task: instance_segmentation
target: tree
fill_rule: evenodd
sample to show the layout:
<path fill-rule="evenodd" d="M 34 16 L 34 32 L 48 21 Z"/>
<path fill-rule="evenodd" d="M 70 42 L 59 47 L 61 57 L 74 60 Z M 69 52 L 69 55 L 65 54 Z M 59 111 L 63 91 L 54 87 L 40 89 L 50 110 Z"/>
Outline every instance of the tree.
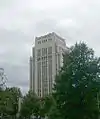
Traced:
<path fill-rule="evenodd" d="M 12 104 L 12 111 L 13 109 L 12 114 L 16 119 L 16 115 L 18 112 L 18 102 L 20 97 L 22 97 L 22 95 L 20 89 L 16 87 L 12 87 L 10 88 L 6 88 L 6 90 L 4 91 L 9 92 L 9 99 Z"/>
<path fill-rule="evenodd" d="M 55 100 L 53 96 L 53 95 L 49 97 L 49 101 L 47 98 L 46 108 L 47 106 L 46 110 L 47 110 L 46 116 L 47 114 L 48 119 L 53 119 L 57 118 L 58 119 L 62 119 L 60 112 L 57 107 L 56 101 Z M 49 103 L 49 104 L 48 105 L 48 103 Z"/>
<path fill-rule="evenodd" d="M 53 100 L 52 96 L 49 96 L 41 98 L 37 97 L 33 92 L 29 91 L 27 95 L 26 93 L 26 96 L 24 96 L 22 105 L 20 115 L 21 113 L 21 117 L 29 118 L 33 115 L 37 118 L 45 118 L 43 117 L 48 116 L 50 111 L 53 104 Z"/>
<path fill-rule="evenodd" d="M 34 114 L 36 116 L 40 115 L 39 114 L 39 105 L 40 107 L 39 99 L 33 92 L 29 91 L 28 94 L 27 93 L 25 97 L 24 95 L 23 102 L 21 108 L 21 112 L 20 113 L 21 117 L 30 118 L 30 116 Z"/>
<path fill-rule="evenodd" d="M 56 106 L 57 105 L 52 105 L 52 107 L 49 112 L 48 115 L 48 119 L 56 119 L 54 118 L 58 119 L 62 119 L 61 113 L 60 112 Z"/>
<path fill-rule="evenodd" d="M 40 99 L 40 112 L 39 110 L 40 114 L 39 112 L 40 117 L 44 117 L 49 115 L 49 111 L 50 112 L 52 107 L 54 103 L 54 100 L 52 96 L 53 95 L 49 95 L 45 97 Z"/>
<path fill-rule="evenodd" d="M 8 102 L 7 98 L 8 100 L 7 96 L 8 97 L 7 95 L 10 95 L 6 93 L 8 92 L 5 92 L 5 91 L 1 89 L 0 92 L 0 116 L 3 118 L 7 111 L 7 106 Z"/>
<path fill-rule="evenodd" d="M 55 101 L 56 99 L 57 108 L 61 113 L 61 117 L 64 119 L 81 119 L 79 118 L 86 119 L 97 119 L 99 114 L 99 109 L 98 105 L 97 94 L 99 94 L 100 90 L 100 58 L 98 58 L 94 56 L 94 52 L 92 49 L 88 48 L 86 44 L 85 43 L 81 43 L 77 44 L 76 42 L 75 46 L 71 47 L 69 53 L 66 53 L 65 57 L 64 55 L 64 64 L 59 73 L 60 74 L 56 76 L 54 92 L 55 92 L 54 95 Z"/>
<path fill-rule="evenodd" d="M 16 115 L 18 111 L 18 99 L 21 95 L 21 92 L 19 88 L 13 87 L 11 88 L 7 88 L 4 90 L 0 90 L 0 112 L 3 118 L 5 116 L 11 116 L 9 117 L 13 116 L 13 119 L 15 117 L 16 119 Z"/>

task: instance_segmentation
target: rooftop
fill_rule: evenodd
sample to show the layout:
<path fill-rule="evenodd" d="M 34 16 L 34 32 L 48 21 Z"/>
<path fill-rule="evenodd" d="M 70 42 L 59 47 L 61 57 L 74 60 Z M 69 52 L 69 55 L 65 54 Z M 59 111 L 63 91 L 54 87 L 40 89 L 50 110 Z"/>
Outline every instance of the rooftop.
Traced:
<path fill-rule="evenodd" d="M 54 32 L 50 32 L 52 33 L 49 33 L 45 35 L 38 37 L 35 38 L 38 40 L 40 40 L 42 38 L 46 38 L 50 36 L 55 36 L 62 40 L 64 43 L 65 41 L 65 39 L 58 35 Z"/>

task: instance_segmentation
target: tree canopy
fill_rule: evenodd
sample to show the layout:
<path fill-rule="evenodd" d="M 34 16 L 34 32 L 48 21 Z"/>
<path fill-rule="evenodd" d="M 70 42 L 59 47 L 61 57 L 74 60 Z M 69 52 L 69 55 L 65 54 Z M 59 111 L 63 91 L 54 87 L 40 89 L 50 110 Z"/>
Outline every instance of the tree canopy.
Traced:
<path fill-rule="evenodd" d="M 67 52 L 64 56 L 64 64 L 59 73 L 56 77 L 54 92 L 55 92 L 54 95 L 57 105 L 57 107 L 61 113 L 63 119 L 80 119 L 78 118 L 87 119 L 94 119 L 98 118 L 99 113 L 99 109 L 97 95 L 99 94 L 100 90 L 100 58 L 96 57 L 95 58 L 94 52 L 92 49 L 88 48 L 86 44 L 85 43 L 81 43 L 77 44 L 76 42 L 75 46 L 71 47 L 68 54 Z"/>
<path fill-rule="evenodd" d="M 37 100 L 39 100 L 37 96 L 35 95 L 36 94 L 31 91 L 30 91 L 24 96 L 23 101 L 21 108 L 21 112 L 20 112 L 22 117 L 29 117 L 33 114 L 37 116 L 39 113 L 39 101 Z"/>
<path fill-rule="evenodd" d="M 0 90 L 0 115 L 2 115 L 3 119 L 6 115 L 6 117 L 11 116 L 16 117 L 16 115 L 18 112 L 18 101 L 20 96 L 22 96 L 20 89 L 15 87 L 11 87 L 13 88 L 7 88 L 4 90 Z"/>

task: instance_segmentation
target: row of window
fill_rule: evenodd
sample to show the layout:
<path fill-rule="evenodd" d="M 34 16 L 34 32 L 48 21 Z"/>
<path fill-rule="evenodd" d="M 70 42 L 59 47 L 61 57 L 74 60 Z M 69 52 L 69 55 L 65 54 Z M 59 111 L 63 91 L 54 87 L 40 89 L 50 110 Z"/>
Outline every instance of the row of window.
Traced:
<path fill-rule="evenodd" d="M 48 48 L 42 48 L 42 49 L 39 49 L 37 50 L 37 55 L 39 57 L 39 56 L 44 56 L 48 54 L 52 54 L 52 47 L 48 47 Z M 59 52 L 62 52 L 62 48 L 61 47 L 59 47 Z M 56 49 L 57 50 L 57 49 Z M 57 51 L 56 51 L 57 52 Z"/>
<path fill-rule="evenodd" d="M 41 68 L 41 63 L 39 62 L 37 66 L 38 76 L 37 74 L 38 84 L 38 88 L 41 89 L 41 70 L 40 66 Z"/>
<path fill-rule="evenodd" d="M 49 39 L 41 40 L 43 41 L 38 41 L 38 44 L 44 43 L 48 41 L 49 41 L 53 40 L 50 38 Z"/>
<path fill-rule="evenodd" d="M 48 63 L 48 73 L 50 74 L 47 74 L 47 61 L 43 62 L 38 62 L 38 70 L 37 68 L 38 74 L 37 73 L 38 77 L 37 75 L 38 79 L 38 87 L 39 91 L 38 89 L 38 94 L 41 98 L 41 93 L 40 88 L 42 90 L 43 94 L 43 96 L 46 96 L 48 94 L 48 90 L 50 93 L 52 90 L 52 58 L 49 58 Z M 41 88 L 41 82 L 42 80 L 42 84 L 43 84 Z M 42 67 L 42 72 L 41 70 Z M 48 83 L 49 81 L 49 85 Z"/>
<path fill-rule="evenodd" d="M 46 53 L 51 54 L 52 54 L 52 47 L 47 47 L 49 48 L 42 48 L 42 50 L 40 49 L 37 50 L 37 56 L 43 56 L 48 54 Z"/>
<path fill-rule="evenodd" d="M 41 93 L 43 94 L 43 96 L 47 96 L 48 95 L 48 90 L 50 94 L 52 92 L 52 82 L 49 82 L 49 85 L 48 84 L 43 85 L 42 89 L 38 89 L 38 96 L 40 96 L 41 97 L 42 96 Z M 42 92 L 41 92 L 42 91 Z"/>
<path fill-rule="evenodd" d="M 39 90 L 38 88 L 38 95 L 39 97 L 43 96 L 43 97 L 48 95 L 48 90 L 50 94 L 52 91 L 52 82 L 49 82 L 49 87 L 47 86 L 48 87 L 44 86 L 42 89 L 42 93 L 40 88 Z"/>
<path fill-rule="evenodd" d="M 49 55 L 47 59 L 47 56 L 42 57 L 38 57 L 37 60 L 38 61 L 40 62 L 42 59 L 42 62 L 45 61 L 47 62 L 48 60 L 52 59 L 52 55 L 50 55 L 50 57 Z"/>
<path fill-rule="evenodd" d="M 38 49 L 37 52 L 37 56 L 44 56 L 48 54 L 52 54 L 52 47 L 51 46 L 47 48 Z M 59 47 L 59 52 L 62 52 L 63 50 L 63 48 Z M 57 45 L 55 48 L 56 54 L 58 52 Z"/>

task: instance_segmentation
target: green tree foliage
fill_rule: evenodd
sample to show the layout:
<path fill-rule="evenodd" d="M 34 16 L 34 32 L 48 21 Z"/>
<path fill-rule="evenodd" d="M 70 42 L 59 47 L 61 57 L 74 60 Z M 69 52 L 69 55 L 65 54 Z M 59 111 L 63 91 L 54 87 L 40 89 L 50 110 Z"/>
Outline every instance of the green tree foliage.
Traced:
<path fill-rule="evenodd" d="M 46 105 L 47 109 L 47 113 L 46 114 L 48 118 L 49 119 L 53 119 L 57 118 L 58 119 L 62 119 L 60 112 L 57 107 L 57 105 L 55 99 L 53 97 L 53 95 L 49 97 L 49 103 L 50 104 L 46 103 L 47 107 Z"/>
<path fill-rule="evenodd" d="M 28 94 L 27 93 L 25 97 L 24 95 L 23 102 L 21 108 L 21 113 L 20 111 L 21 117 L 29 118 L 31 115 L 35 114 L 33 115 L 37 116 L 39 115 L 39 108 L 40 106 L 39 99 L 33 92 L 29 91 Z"/>
<path fill-rule="evenodd" d="M 54 97 L 56 101 L 57 107 L 63 119 L 95 119 L 93 118 L 97 119 L 98 117 L 99 111 L 97 95 L 100 91 L 100 58 L 98 58 L 94 56 L 94 52 L 92 49 L 88 48 L 86 44 L 85 43 L 81 43 L 77 44 L 76 42 L 75 46 L 71 47 L 69 51 L 64 57 L 64 65 L 61 70 L 59 74 L 56 78 L 54 92 Z"/>
<path fill-rule="evenodd" d="M 29 118 L 33 115 L 37 117 L 35 118 L 43 118 L 41 117 L 45 118 L 44 117 L 49 115 L 49 113 L 51 110 L 51 108 L 53 104 L 53 100 L 52 96 L 49 96 L 41 98 L 37 97 L 33 92 L 29 91 L 28 94 L 27 93 L 25 97 L 24 95 L 23 102 L 21 107 L 21 111 L 20 114 L 22 118 L 24 117 L 25 118 Z"/>
<path fill-rule="evenodd" d="M 18 111 L 18 100 L 21 95 L 21 92 L 19 88 L 13 87 L 11 88 L 7 88 L 4 90 L 0 90 L 0 116 L 1 114 L 4 118 L 4 116 L 7 116 L 12 117 L 10 116 L 16 117 L 16 115 Z"/>
<path fill-rule="evenodd" d="M 0 90 L 0 115 L 5 116 L 3 115 L 9 114 L 12 110 L 12 105 L 9 100 L 10 94 L 7 92 L 3 90 Z"/>
<path fill-rule="evenodd" d="M 60 113 L 60 112 L 56 106 L 57 105 L 52 105 L 52 107 L 49 112 L 48 115 L 48 119 L 56 119 L 54 118 L 58 119 L 62 119 L 62 117 Z"/>
<path fill-rule="evenodd" d="M 10 88 L 6 88 L 6 90 L 4 91 L 9 92 L 10 96 L 9 98 L 11 103 L 12 103 L 12 107 L 13 111 L 12 110 L 12 115 L 15 115 L 15 117 L 18 112 L 18 105 L 19 97 L 23 97 L 22 96 L 20 89 L 16 87 L 12 87 Z"/>
<path fill-rule="evenodd" d="M 40 100 L 40 117 L 44 117 L 49 115 L 49 113 L 51 110 L 52 106 L 54 103 L 53 97 L 50 95 L 49 95 L 41 99 Z"/>

